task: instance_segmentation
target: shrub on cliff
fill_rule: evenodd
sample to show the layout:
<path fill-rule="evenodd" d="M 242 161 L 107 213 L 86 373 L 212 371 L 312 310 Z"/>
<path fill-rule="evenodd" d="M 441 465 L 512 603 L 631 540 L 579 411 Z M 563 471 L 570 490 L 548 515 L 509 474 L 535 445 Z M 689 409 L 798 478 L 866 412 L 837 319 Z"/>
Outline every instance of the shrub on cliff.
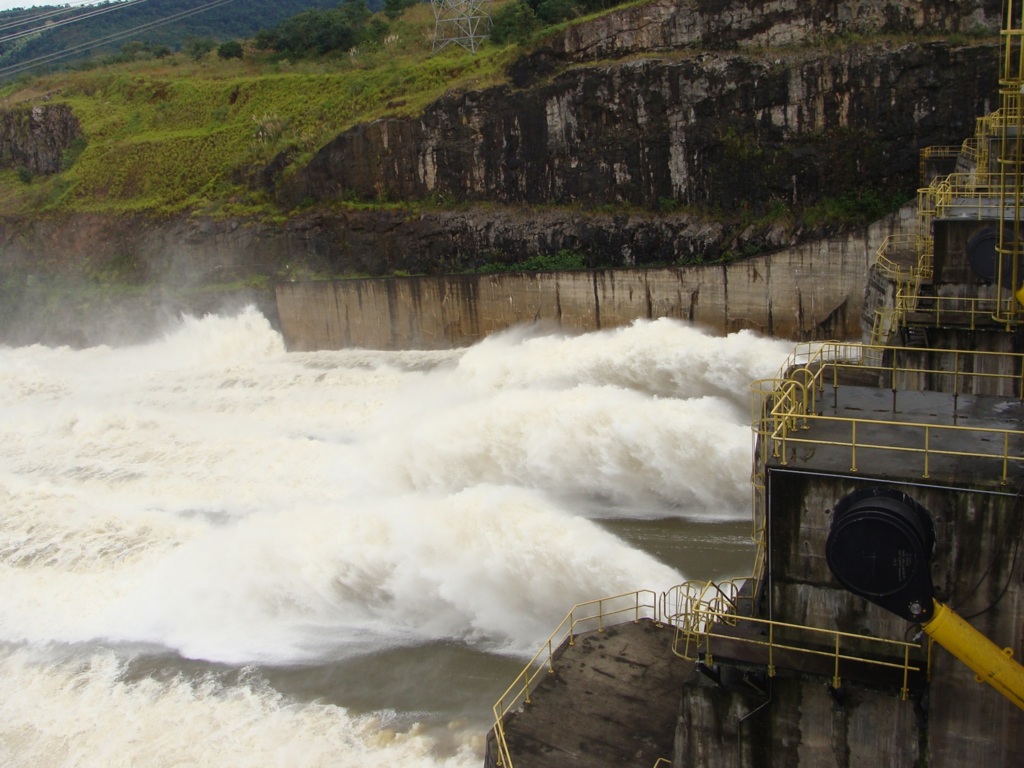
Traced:
<path fill-rule="evenodd" d="M 492 16 L 492 26 L 490 36 L 491 41 L 497 44 L 517 43 L 522 44 L 528 41 L 531 35 L 543 25 L 530 5 L 520 0 L 515 0 L 499 8 Z"/>

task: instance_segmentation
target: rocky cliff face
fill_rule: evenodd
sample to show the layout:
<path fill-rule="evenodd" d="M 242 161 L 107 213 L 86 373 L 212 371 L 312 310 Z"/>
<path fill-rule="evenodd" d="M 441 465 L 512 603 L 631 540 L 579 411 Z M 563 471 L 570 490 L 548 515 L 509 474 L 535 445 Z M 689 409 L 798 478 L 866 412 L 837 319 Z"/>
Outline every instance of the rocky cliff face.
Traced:
<path fill-rule="evenodd" d="M 330 144 L 282 192 L 288 202 L 344 196 L 399 199 L 431 197 L 511 203 L 628 204 L 655 210 L 673 204 L 764 210 L 775 200 L 798 204 L 863 185 L 912 187 L 918 148 L 968 135 L 975 115 L 990 109 L 994 95 L 996 56 L 994 49 L 921 43 L 858 45 L 858 35 L 897 35 L 998 30 L 1001 6 L 998 0 L 954 3 L 901 0 L 856 0 L 849 2 L 657 0 L 554 33 L 546 46 L 511 67 L 512 85 L 469 94 L 448 94 L 416 120 L 384 120 L 350 130 Z M 663 58 L 634 58 L 669 53 Z"/>
<path fill-rule="evenodd" d="M 995 52 L 990 46 L 907 43 L 775 51 L 684 55 L 678 59 L 644 59 L 573 68 L 523 89 L 510 86 L 444 97 L 415 120 L 383 120 L 347 131 L 321 151 L 285 192 L 293 202 L 306 198 L 420 199 L 429 197 L 534 204 L 634 205 L 653 210 L 675 204 L 764 211 L 775 201 L 798 204 L 856 189 L 913 189 L 920 148 L 969 134 L 975 117 L 993 107 Z"/>
<path fill-rule="evenodd" d="M 619 57 L 644 52 L 685 48 L 730 49 L 782 48 L 831 40 L 836 42 L 862 35 L 926 32 L 949 33 L 997 32 L 1000 26 L 1001 0 L 968 0 L 964 2 L 905 0 L 830 0 L 809 2 L 804 0 L 657 0 L 651 4 L 626 8 L 586 24 L 568 28 L 553 37 L 549 48 L 538 55 L 569 61 L 583 61 Z"/>
<path fill-rule="evenodd" d="M 23 107 L 0 111 L 0 168 L 24 168 L 35 174 L 50 174 L 60 171 L 64 154 L 81 135 L 79 122 L 68 105 L 57 104 Z"/>
<path fill-rule="evenodd" d="M 600 266 L 642 266 L 700 262 L 704 254 L 755 242 L 759 250 L 770 250 L 791 244 L 791 234 L 779 227 L 754 228 L 739 234 L 710 219 L 682 214 L 662 215 L 473 207 L 411 214 L 403 210 L 364 211 L 296 216 L 284 227 L 260 221 L 214 220 L 196 217 L 159 219 L 94 215 L 62 219 L 0 220 L 0 253 L 7 276 L 31 276 L 35 282 L 57 274 L 88 280 L 103 279 L 132 284 L 164 284 L 183 287 L 212 282 L 231 283 L 259 274 L 290 280 L 338 274 L 375 275 L 457 272 L 481 267 L 489 261 L 567 250 L 587 252 Z M 69 265 L 68 253 L 79 254 Z"/>

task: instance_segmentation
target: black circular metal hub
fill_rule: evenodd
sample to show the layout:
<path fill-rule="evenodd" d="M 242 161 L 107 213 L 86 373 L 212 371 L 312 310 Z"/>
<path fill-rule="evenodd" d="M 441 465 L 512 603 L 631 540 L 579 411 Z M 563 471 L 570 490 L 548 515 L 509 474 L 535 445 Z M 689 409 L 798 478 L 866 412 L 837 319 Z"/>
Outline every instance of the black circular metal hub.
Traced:
<path fill-rule="evenodd" d="M 893 489 L 873 487 L 847 495 L 835 507 L 826 544 L 826 560 L 834 576 L 846 589 L 910 620 L 923 621 L 930 617 L 932 610 L 932 586 L 929 568 L 935 540 L 932 520 L 927 511 L 907 495 Z"/>

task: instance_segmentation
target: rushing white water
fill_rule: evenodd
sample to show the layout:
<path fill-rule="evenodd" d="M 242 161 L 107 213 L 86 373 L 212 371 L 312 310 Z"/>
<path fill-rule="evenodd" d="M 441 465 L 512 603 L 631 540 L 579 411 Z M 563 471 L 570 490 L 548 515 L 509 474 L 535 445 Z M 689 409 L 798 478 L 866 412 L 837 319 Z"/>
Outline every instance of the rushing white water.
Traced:
<path fill-rule="evenodd" d="M 0 348 L 0 764 L 18 766 L 479 765 L 489 705 L 574 603 L 640 588 L 662 590 L 683 580 L 688 564 L 668 563 L 622 535 L 650 521 L 699 527 L 749 519 L 749 381 L 775 372 L 790 346 L 743 332 L 719 339 L 667 319 L 578 337 L 505 333 L 464 351 L 391 353 L 359 351 L 289 354 L 265 318 L 251 309 L 237 316 L 187 319 L 157 342 L 129 348 Z"/>

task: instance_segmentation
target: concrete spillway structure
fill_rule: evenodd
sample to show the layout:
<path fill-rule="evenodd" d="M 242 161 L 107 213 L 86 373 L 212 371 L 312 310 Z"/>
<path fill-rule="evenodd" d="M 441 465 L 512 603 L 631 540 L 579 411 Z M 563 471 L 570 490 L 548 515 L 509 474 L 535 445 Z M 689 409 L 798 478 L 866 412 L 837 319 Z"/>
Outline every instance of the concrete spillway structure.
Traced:
<path fill-rule="evenodd" d="M 763 547 L 745 592 L 699 586 L 680 599 L 664 599 L 662 648 L 645 656 L 647 666 L 672 654 L 671 678 L 686 680 L 671 696 L 676 716 L 672 750 L 662 756 L 676 766 L 960 765 L 973 754 L 987 765 L 1015 765 L 1024 728 L 1024 712 L 990 688 L 975 682 L 975 672 L 926 639 L 908 622 L 848 591 L 833 575 L 825 558 L 833 510 L 849 494 L 875 487 L 899 490 L 932 512 L 936 546 L 930 566 L 937 593 L 966 616 L 980 633 L 1020 652 L 1022 604 L 1020 543 L 1024 522 L 1020 488 L 1024 480 L 1024 406 L 1019 396 L 1024 357 L 1012 354 L 961 353 L 954 374 L 941 356 L 924 368 L 919 348 L 888 349 L 885 362 L 870 363 L 872 348 L 857 344 L 814 344 L 797 351 L 781 377 L 758 390 L 755 518 Z M 590 669 L 576 646 L 564 647 L 522 711 L 507 718 L 504 728 L 512 766 L 546 766 L 568 738 L 587 732 L 596 720 L 618 720 L 626 710 L 647 698 L 652 725 L 668 704 L 651 693 L 650 678 L 619 687 L 606 678 L 630 663 Z M 586 760 L 561 764 L 650 766 L 649 754 L 603 761 L 595 744 L 578 745 Z M 957 390 L 915 388 L 921 379 L 959 384 Z M 618 734 L 620 754 L 642 733 Z M 610 694 L 595 700 L 586 694 L 595 684 Z M 1002 386 L 1009 394 L 972 394 Z M 502 764 L 493 748 L 487 765 Z M 615 740 L 617 732 L 606 728 L 602 737 Z"/>
<path fill-rule="evenodd" d="M 971 645 L 976 634 L 1017 659 L 1024 657 L 1024 310 L 1024 192 L 1024 1 L 1005 3 L 999 111 L 978 121 L 978 133 L 955 150 L 926 153 L 916 226 L 880 242 L 865 301 L 866 344 L 825 343 L 801 345 L 774 379 L 753 384 L 755 446 L 752 476 L 756 561 L 742 590 L 712 585 L 681 588 L 675 600 L 666 594 L 660 621 L 675 628 L 673 654 L 694 667 L 679 693 L 673 748 L 662 764 L 722 768 L 856 766 L 1016 766 L 1024 749 L 1024 713 L 1013 684 L 985 686 L 975 676 L 990 668 L 932 643 Z M 830 534 L 851 500 L 874 494 L 894 495 L 929 513 L 926 574 L 938 603 L 867 598 L 846 588 L 851 584 L 872 584 L 876 572 L 908 573 L 923 561 L 885 539 L 884 525 L 844 554 L 863 558 L 840 581 L 828 559 Z M 504 724 L 506 743 L 516 744 L 517 716 L 510 714 Z M 502 764 L 541 765 L 510 751 Z M 1009 678 L 1019 678 L 1019 667 L 1008 661 Z M 950 166 L 936 173 L 941 156 Z"/>
<path fill-rule="evenodd" d="M 846 338 L 860 329 L 860 308 L 871 258 L 869 243 L 888 236 L 900 218 L 893 217 L 860 232 L 734 263 L 709 266 L 518 274 L 464 275 L 295 282 L 276 285 L 277 307 L 283 333 L 290 349 L 301 350 L 361 347 L 380 349 L 433 349 L 474 344 L 492 333 L 523 324 L 540 323 L 571 334 L 624 326 L 638 319 L 677 318 L 725 333 L 747 328 L 778 337 L 797 339 Z"/>

